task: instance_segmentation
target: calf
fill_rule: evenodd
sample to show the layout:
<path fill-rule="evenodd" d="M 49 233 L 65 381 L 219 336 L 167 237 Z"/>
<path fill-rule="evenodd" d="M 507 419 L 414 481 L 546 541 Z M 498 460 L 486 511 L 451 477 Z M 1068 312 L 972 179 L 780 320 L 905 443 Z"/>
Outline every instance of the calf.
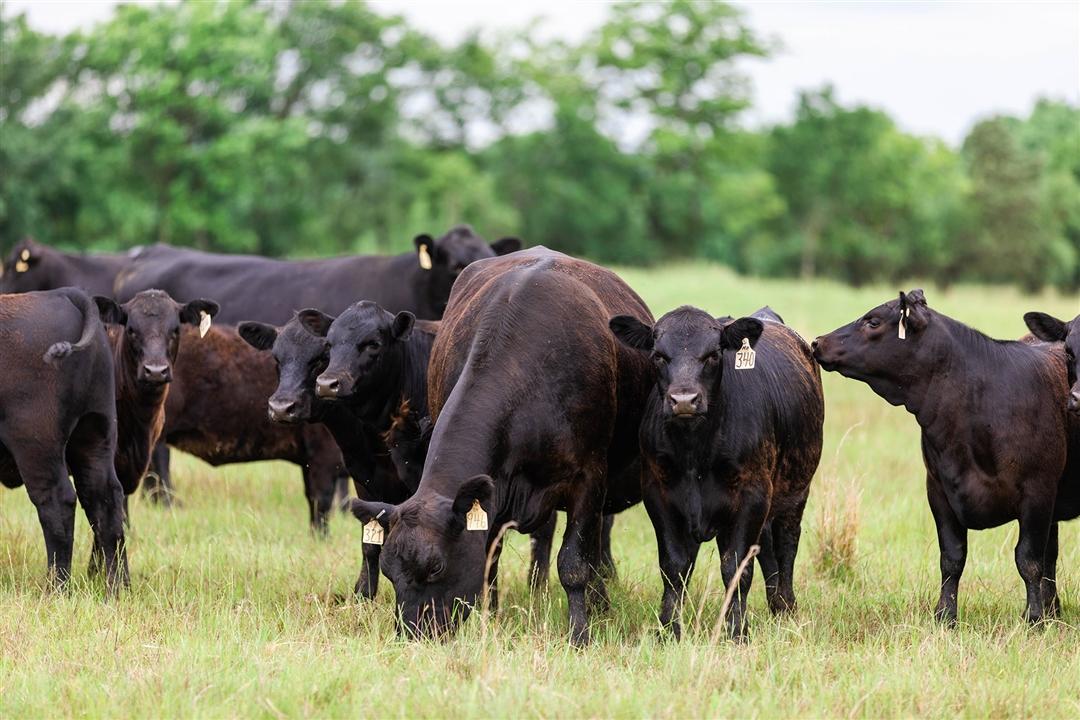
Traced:
<path fill-rule="evenodd" d="M 648 362 L 641 354 L 618 344 L 607 329 L 608 317 L 621 313 L 652 322 L 646 304 L 616 275 L 600 267 L 541 247 L 505 257 L 479 261 L 466 268 L 456 284 L 431 354 L 428 398 L 434 424 L 427 460 L 417 492 L 402 504 L 354 501 L 355 512 L 362 521 L 378 520 L 386 533 L 380 567 L 393 584 L 403 630 L 413 635 L 447 633 L 466 617 L 497 569 L 486 579 L 486 556 L 504 524 L 513 520 L 525 534 L 547 526 L 556 510 L 567 511 L 567 527 L 558 557 L 558 573 L 569 600 L 571 639 L 578 645 L 589 641 L 586 595 L 606 602 L 604 582 L 598 573 L 604 512 L 620 510 L 640 500 L 639 480 L 623 471 L 637 459 L 637 432 L 650 382 Z"/>
<path fill-rule="evenodd" d="M 929 504 L 936 525 L 940 552 L 941 590 L 934 616 L 950 625 L 956 622 L 958 586 L 966 562 L 968 530 L 996 527 L 1013 520 L 1019 521 L 1019 540 L 1015 549 L 1016 566 L 1026 585 L 1026 619 L 1033 623 L 1058 612 L 1055 572 L 1058 546 L 1057 522 L 1080 515 L 1080 477 L 1066 473 L 1067 456 L 1080 452 L 1074 432 L 1071 451 L 1064 398 L 1067 390 L 1064 353 L 1058 348 L 992 339 L 928 307 L 923 291 L 915 290 L 874 308 L 855 321 L 813 341 L 814 355 L 823 368 L 865 382 L 890 404 L 904 406 L 919 422 Z"/>
<path fill-rule="evenodd" d="M 0 295 L 0 406 L 0 483 L 12 489 L 24 484 L 37 512 L 44 536 L 50 577 L 63 586 L 70 575 L 76 496 L 93 530 L 96 547 L 101 549 L 110 593 L 128 581 L 123 521 L 124 494 L 113 463 L 117 447 L 117 410 L 112 353 L 95 305 L 83 291 L 69 288 L 51 291 Z M 74 476 L 74 490 L 68 477 Z"/>
<path fill-rule="evenodd" d="M 273 421 L 266 413 L 266 400 L 274 391 L 277 381 L 273 358 L 251 347 L 234 327 L 213 326 L 202 340 L 198 338 L 194 329 L 187 331 L 176 362 L 173 383 L 167 402 L 163 438 L 168 444 L 194 455 L 214 466 L 234 463 L 269 460 L 285 460 L 301 467 L 310 525 L 316 536 L 325 537 L 328 531 L 328 516 L 332 506 L 337 482 L 345 474 L 341 456 L 328 430 L 317 425 L 287 426 Z M 154 463 L 163 473 L 162 484 L 169 485 L 167 463 Z"/>
<path fill-rule="evenodd" d="M 1035 337 L 1043 341 L 1053 343 L 1062 342 L 1066 359 L 1068 384 L 1071 386 L 1067 400 L 1067 407 L 1070 412 L 1080 415 L 1080 352 L 1080 315 L 1067 322 L 1044 313 L 1031 312 L 1024 315 L 1024 321 Z"/>
<path fill-rule="evenodd" d="M 801 518 L 821 453 L 824 406 L 819 370 L 806 343 L 767 308 L 748 318 L 718 320 L 697 308 L 683 307 L 667 314 L 651 327 L 630 316 L 616 316 L 609 322 L 613 332 L 625 345 L 648 354 L 655 368 L 655 382 L 640 430 L 643 500 L 656 532 L 664 592 L 659 620 L 678 637 L 680 633 L 679 613 L 701 543 L 715 538 L 720 552 L 724 585 L 730 585 L 749 548 L 761 540 L 760 560 L 772 613 L 794 609 L 793 569 L 801 532 Z M 728 619 L 733 638 L 744 636 L 746 599 L 754 572 L 751 564 L 741 577 Z M 757 354 L 752 368 L 736 362 L 736 354 L 744 345 Z"/>

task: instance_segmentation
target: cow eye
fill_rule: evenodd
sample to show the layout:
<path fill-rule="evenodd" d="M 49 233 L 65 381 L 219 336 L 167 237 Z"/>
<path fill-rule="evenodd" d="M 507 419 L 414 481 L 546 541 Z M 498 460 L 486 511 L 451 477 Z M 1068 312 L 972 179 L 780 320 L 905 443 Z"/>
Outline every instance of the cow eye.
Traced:
<path fill-rule="evenodd" d="M 445 570 L 445 564 L 442 562 L 440 562 L 430 570 L 427 578 L 427 582 L 434 582 L 442 575 Z"/>
<path fill-rule="evenodd" d="M 708 365 L 715 365 L 719 361 L 720 357 L 720 351 L 714 351 L 708 355 L 703 359 L 704 363 Z"/>
<path fill-rule="evenodd" d="M 881 319 L 874 317 L 866 319 L 866 324 L 871 328 L 878 328 L 881 324 Z"/>
<path fill-rule="evenodd" d="M 653 354 L 653 359 L 655 363 L 659 366 L 666 365 L 671 360 L 667 356 L 661 353 L 657 352 Z"/>

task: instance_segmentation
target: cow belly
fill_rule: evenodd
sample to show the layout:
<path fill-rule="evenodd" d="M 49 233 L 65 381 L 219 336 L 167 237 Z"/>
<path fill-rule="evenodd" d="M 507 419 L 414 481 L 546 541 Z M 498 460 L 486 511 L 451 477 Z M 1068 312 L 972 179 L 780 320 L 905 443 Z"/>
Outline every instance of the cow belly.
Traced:
<path fill-rule="evenodd" d="M 17 467 L 13 457 L 4 445 L 0 443 L 0 483 L 5 487 L 12 489 L 20 487 L 23 483 Z"/>
<path fill-rule="evenodd" d="M 270 438 L 257 435 L 235 436 L 210 436 L 199 433 L 170 434 L 167 440 L 168 444 L 194 456 L 198 457 L 212 466 L 269 460 L 287 460 L 295 462 L 300 461 L 300 448 L 294 437 L 274 437 Z"/>
<path fill-rule="evenodd" d="M 974 530 L 993 528 L 1018 519 L 1020 500 L 1011 493 L 994 492 L 994 487 L 983 479 L 970 478 L 946 486 L 945 491 L 951 508 L 962 525 L 966 528 Z"/>

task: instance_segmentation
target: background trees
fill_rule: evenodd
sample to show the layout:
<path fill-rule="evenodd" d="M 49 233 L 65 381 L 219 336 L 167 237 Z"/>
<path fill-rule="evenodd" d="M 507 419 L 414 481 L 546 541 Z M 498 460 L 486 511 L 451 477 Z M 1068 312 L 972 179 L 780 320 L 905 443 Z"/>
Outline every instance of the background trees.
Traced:
<path fill-rule="evenodd" d="M 1041 100 L 1027 118 L 993 117 L 976 124 L 959 149 L 903 132 L 879 109 L 841 105 L 829 87 L 803 93 L 791 123 L 750 131 L 738 122 L 751 97 L 737 62 L 770 52 L 735 9 L 721 3 L 614 4 L 607 22 L 579 44 L 543 40 L 533 27 L 499 38 L 477 32 L 450 47 L 360 3 L 307 2 L 194 2 L 156 6 L 119 6 L 111 20 L 86 32 L 58 38 L 35 32 L 21 17 L 0 16 L 0 243 L 6 246 L 27 234 L 65 247 L 100 250 L 163 241 L 225 251 L 291 255 L 402 250 L 414 234 L 468 221 L 487 235 L 510 234 L 606 262 L 645 263 L 702 256 L 757 275 L 825 275 L 853 283 L 918 276 L 946 282 L 973 280 L 1080 288 L 1080 108 Z"/>

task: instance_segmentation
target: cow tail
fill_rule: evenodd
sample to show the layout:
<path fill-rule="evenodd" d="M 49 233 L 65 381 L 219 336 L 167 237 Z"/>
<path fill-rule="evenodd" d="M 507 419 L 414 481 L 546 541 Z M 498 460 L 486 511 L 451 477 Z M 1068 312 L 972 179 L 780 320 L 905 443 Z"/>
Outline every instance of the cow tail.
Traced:
<path fill-rule="evenodd" d="M 100 323 L 100 316 L 96 305 L 84 292 L 71 288 L 64 288 L 58 291 L 62 294 L 82 313 L 84 321 L 82 332 L 78 341 L 73 344 L 67 341 L 57 342 L 50 346 L 43 357 L 45 362 L 56 366 L 59 361 L 90 346 L 93 341 Z"/>

